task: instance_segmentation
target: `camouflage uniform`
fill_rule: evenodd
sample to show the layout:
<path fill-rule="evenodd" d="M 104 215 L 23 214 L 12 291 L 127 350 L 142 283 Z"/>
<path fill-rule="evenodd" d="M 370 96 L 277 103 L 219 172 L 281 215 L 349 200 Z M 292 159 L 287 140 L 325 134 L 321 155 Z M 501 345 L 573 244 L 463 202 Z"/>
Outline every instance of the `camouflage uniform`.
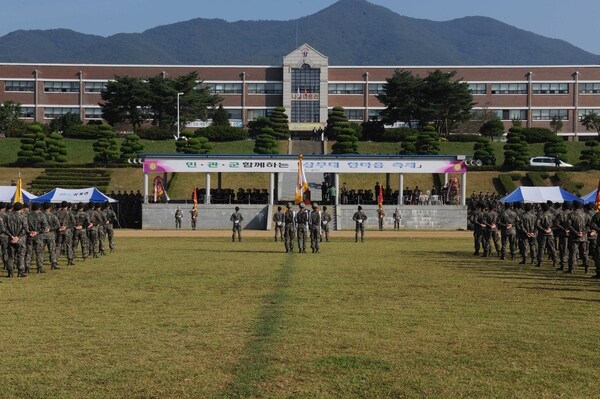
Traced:
<path fill-rule="evenodd" d="M 7 266 L 8 276 L 12 277 L 15 264 L 17 268 L 19 277 L 24 277 L 26 276 L 24 267 L 26 246 L 27 231 L 27 219 L 20 214 L 22 208 L 22 204 L 15 204 L 12 212 L 8 212 L 7 214 L 5 226 L 5 232 L 9 240 L 8 249 Z"/>
<path fill-rule="evenodd" d="M 89 255 L 89 247 L 87 235 L 87 229 L 90 224 L 89 215 L 84 211 L 83 204 L 78 204 L 77 211 L 75 215 L 75 227 L 73 247 L 74 253 L 74 257 L 78 246 L 81 245 L 82 258 L 85 260 Z"/>
<path fill-rule="evenodd" d="M 321 214 L 316 203 L 314 203 L 312 207 L 312 211 L 309 217 L 309 224 L 311 244 L 311 248 L 313 253 L 319 253 L 320 248 L 321 228 Z"/>
<path fill-rule="evenodd" d="M 29 238 L 28 245 L 31 245 L 28 249 L 25 261 L 25 268 L 27 272 L 29 270 L 32 258 L 35 252 L 36 260 L 37 273 L 44 273 L 43 267 L 44 259 L 43 234 L 50 230 L 45 216 L 42 214 L 39 203 L 34 203 L 32 206 L 32 210 L 28 213 L 26 218 L 28 223 L 28 234 Z"/>
<path fill-rule="evenodd" d="M 305 208 L 304 203 L 299 203 L 299 210 L 296 214 L 295 223 L 296 221 L 296 233 L 298 244 L 299 250 L 298 252 L 302 253 L 306 253 L 306 248 L 307 234 L 309 214 Z"/>
<path fill-rule="evenodd" d="M 321 214 L 321 223 L 322 231 L 321 242 L 324 234 L 325 238 L 325 242 L 329 242 L 329 236 L 330 226 L 332 219 L 331 214 L 327 211 L 327 207 L 325 205 Z"/>
<path fill-rule="evenodd" d="M 87 213 L 89 218 L 89 223 L 87 231 L 87 234 L 89 246 L 89 253 L 91 253 L 94 258 L 98 258 L 99 248 L 99 236 L 98 232 L 101 225 L 102 227 L 102 218 L 99 212 L 95 208 L 94 204 L 90 203 L 88 207 Z"/>
<path fill-rule="evenodd" d="M 355 221 L 355 242 L 358 242 L 358 237 L 360 231 L 360 233 L 361 242 L 364 242 L 365 224 L 367 218 L 366 214 L 362 211 L 362 207 L 358 205 L 358 210 L 354 214 L 352 219 Z"/>
<path fill-rule="evenodd" d="M 531 260 L 531 264 L 533 264 L 534 260 L 537 256 L 537 239 L 536 241 L 537 233 L 537 217 L 532 208 L 531 204 L 526 204 L 525 208 L 525 212 L 522 216 L 520 222 L 520 227 L 523 238 L 522 244 L 523 246 L 521 256 L 522 254 L 522 260 L 519 264 L 526 264 L 527 248 L 529 249 L 529 253 Z"/>
<path fill-rule="evenodd" d="M 538 229 L 538 253 L 536 266 L 541 266 L 544 251 L 547 249 L 553 263 L 553 267 L 556 267 L 556 254 L 553 230 L 555 218 L 554 213 L 549 208 L 547 204 L 543 202 L 542 207 L 542 211 L 538 217 L 537 225 Z"/>
<path fill-rule="evenodd" d="M 106 219 L 105 229 L 108 240 L 109 248 L 110 252 L 113 252 L 115 248 L 114 235 L 114 225 L 117 221 L 117 217 L 115 213 L 108 202 L 103 206 L 103 213 Z M 194 228 L 195 230 L 195 225 Z"/>
<path fill-rule="evenodd" d="M 581 208 L 581 203 L 576 201 L 574 204 L 574 210 L 569 215 L 568 221 L 569 223 L 569 252 L 568 267 L 567 273 L 574 273 L 574 269 L 576 261 L 577 254 L 579 254 L 579 258 L 583 263 L 584 268 L 588 268 L 586 248 L 587 240 L 587 220 Z"/>
<path fill-rule="evenodd" d="M 67 265 L 74 265 L 74 253 L 73 242 L 74 228 L 76 223 L 75 218 L 67 203 L 63 202 L 60 209 L 57 211 L 56 215 L 59 222 L 59 228 L 57 232 L 56 251 L 57 258 L 61 253 L 64 244 L 64 251 L 67 258 Z"/>
<path fill-rule="evenodd" d="M 285 222 L 284 231 L 284 239 L 286 252 L 293 252 L 294 247 L 295 227 L 295 215 L 294 211 L 292 211 L 291 207 L 291 203 L 287 203 L 286 211 L 284 214 L 284 224 Z"/>
<path fill-rule="evenodd" d="M 51 265 L 51 269 L 58 269 L 57 263 L 56 244 L 57 233 L 60 227 L 60 223 L 56 215 L 52 212 L 50 203 L 44 203 L 43 207 L 45 212 L 43 213 L 46 218 L 48 226 L 48 231 L 45 231 L 43 235 L 43 247 L 47 248 Z"/>
<path fill-rule="evenodd" d="M 235 240 L 236 234 L 237 232 L 238 241 L 242 241 L 241 230 L 242 230 L 241 223 L 244 220 L 243 217 L 239 211 L 239 207 L 235 207 L 235 212 L 230 216 L 230 220 L 232 223 L 232 242 L 236 241 Z"/>

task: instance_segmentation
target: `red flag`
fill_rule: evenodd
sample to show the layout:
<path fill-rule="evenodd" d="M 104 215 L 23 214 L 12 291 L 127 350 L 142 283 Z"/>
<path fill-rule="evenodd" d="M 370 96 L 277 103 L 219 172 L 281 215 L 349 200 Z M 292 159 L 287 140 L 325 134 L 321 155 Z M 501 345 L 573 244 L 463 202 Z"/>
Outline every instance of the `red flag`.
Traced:
<path fill-rule="evenodd" d="M 383 205 L 384 198 L 383 194 L 383 190 L 382 186 L 379 186 L 378 201 L 378 205 L 381 206 Z"/>
<path fill-rule="evenodd" d="M 596 197 L 595 202 L 596 210 L 600 211 L 600 180 L 599 182 Z"/>

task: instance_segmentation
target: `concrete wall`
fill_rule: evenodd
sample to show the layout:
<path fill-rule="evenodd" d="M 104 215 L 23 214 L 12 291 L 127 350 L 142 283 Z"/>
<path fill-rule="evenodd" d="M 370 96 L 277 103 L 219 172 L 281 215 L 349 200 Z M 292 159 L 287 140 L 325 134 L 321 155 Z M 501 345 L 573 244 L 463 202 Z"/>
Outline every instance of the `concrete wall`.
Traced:
<path fill-rule="evenodd" d="M 420 206 L 403 206 L 399 207 L 402 216 L 401 229 L 426 230 L 467 230 L 467 207 L 458 206 L 418 205 Z M 144 229 L 175 229 L 174 215 L 178 204 L 143 204 L 142 224 Z M 197 229 L 230 229 L 232 225 L 229 219 L 236 205 L 200 205 Z M 247 205 L 239 204 L 239 208 L 244 218 L 242 225 L 244 229 L 261 230 L 271 230 L 272 207 L 267 205 Z M 337 205 L 336 222 L 337 230 L 354 230 L 355 225 L 351 218 L 357 209 L 357 205 Z M 377 205 L 363 205 L 363 210 L 368 216 L 366 229 L 377 229 Z M 389 230 L 393 229 L 393 220 L 392 215 L 396 206 L 383 206 L 386 214 L 384 221 L 384 229 Z M 182 229 L 191 229 L 189 212 L 193 206 L 189 205 L 180 205 L 184 213 Z M 328 206 L 329 210 L 333 212 L 333 206 Z M 298 210 L 296 205 L 293 210 Z"/>
<path fill-rule="evenodd" d="M 235 211 L 235 205 L 207 205 L 199 204 L 198 209 L 197 229 L 232 229 L 232 223 L 230 219 L 231 214 Z M 142 229 L 175 229 L 175 214 L 178 204 L 143 204 L 142 213 Z M 267 229 L 267 220 L 271 220 L 269 205 L 238 205 L 241 213 L 244 219 L 242 225 L 244 229 L 263 230 Z M 190 216 L 191 204 L 185 205 L 180 204 L 184 217 L 182 223 L 182 229 L 191 229 Z"/>

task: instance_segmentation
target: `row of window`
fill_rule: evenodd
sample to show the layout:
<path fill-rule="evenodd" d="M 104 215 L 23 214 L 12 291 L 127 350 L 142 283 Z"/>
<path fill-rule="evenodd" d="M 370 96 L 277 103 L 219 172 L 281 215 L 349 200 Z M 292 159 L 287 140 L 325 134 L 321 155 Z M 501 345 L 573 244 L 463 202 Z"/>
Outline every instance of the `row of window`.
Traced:
<path fill-rule="evenodd" d="M 80 85 L 79 81 L 45 81 L 44 86 L 44 93 L 80 93 Z M 364 95 L 364 83 L 329 83 L 327 92 L 332 95 Z M 528 83 L 491 83 L 489 92 L 494 95 L 505 94 L 511 95 L 528 93 Z M 569 83 L 531 83 L 532 94 L 569 94 Z M 241 94 L 243 90 L 243 83 L 203 83 L 200 87 L 208 87 L 211 94 Z M 248 94 L 264 94 L 283 95 L 283 83 L 248 83 Z M 5 92 L 35 92 L 35 81 L 5 81 Z M 319 93 L 319 79 L 311 76 L 309 83 L 305 78 L 302 82 L 298 81 L 294 87 L 298 92 Z M 579 94 L 600 94 L 600 83 L 580 83 L 579 87 Z M 106 88 L 106 82 L 83 82 L 85 93 L 99 93 Z M 487 83 L 469 83 L 468 87 L 473 95 L 487 95 Z M 369 95 L 376 95 L 384 93 L 384 83 L 368 83 Z"/>

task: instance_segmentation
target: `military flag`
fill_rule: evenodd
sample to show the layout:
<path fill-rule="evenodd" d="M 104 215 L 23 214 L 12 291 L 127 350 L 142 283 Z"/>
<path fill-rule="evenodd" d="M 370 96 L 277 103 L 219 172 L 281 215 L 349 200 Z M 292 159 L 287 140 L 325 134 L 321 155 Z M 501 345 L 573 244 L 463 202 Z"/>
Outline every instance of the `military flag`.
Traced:
<path fill-rule="evenodd" d="M 198 207 L 197 193 L 197 189 L 195 185 L 194 187 L 193 196 L 193 210 L 197 211 Z"/>
<path fill-rule="evenodd" d="M 24 204 L 24 202 L 22 192 L 22 179 L 20 174 L 19 172 L 19 176 L 17 182 L 14 198 L 13 203 L 19 203 Z"/>
<path fill-rule="evenodd" d="M 308 189 L 308 183 L 304 171 L 302 161 L 302 154 L 299 154 L 298 167 L 298 176 L 295 197 L 295 203 L 298 204 L 304 201 L 304 194 Z"/>
<path fill-rule="evenodd" d="M 382 185 L 379 186 L 378 201 L 378 205 L 381 206 L 383 205 L 384 197 L 383 193 L 383 189 Z"/>

